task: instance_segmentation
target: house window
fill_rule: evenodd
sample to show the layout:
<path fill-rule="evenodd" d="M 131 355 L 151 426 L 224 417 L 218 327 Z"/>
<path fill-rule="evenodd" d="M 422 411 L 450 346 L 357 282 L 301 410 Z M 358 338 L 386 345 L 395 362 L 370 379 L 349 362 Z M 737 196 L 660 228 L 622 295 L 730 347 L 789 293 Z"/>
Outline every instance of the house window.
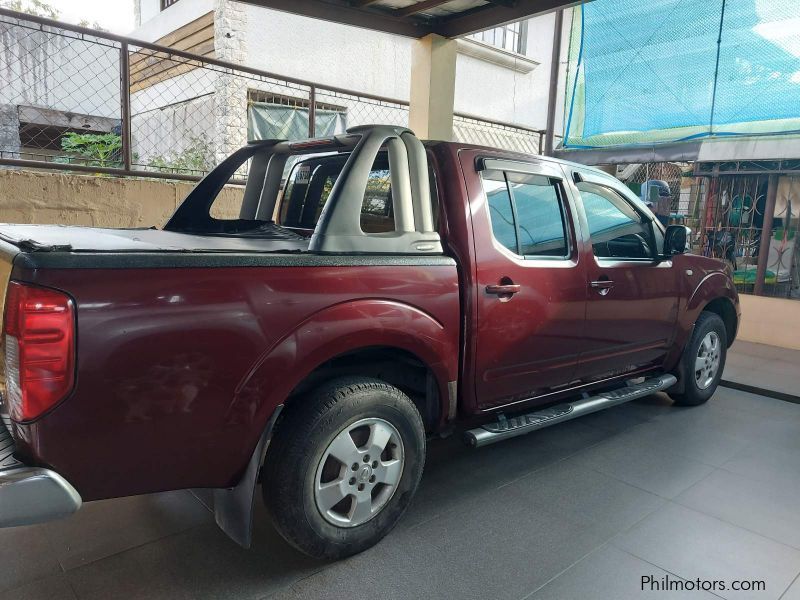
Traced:
<path fill-rule="evenodd" d="M 161 9 L 162 11 L 168 8 L 178 2 L 180 0 L 161 0 Z"/>
<path fill-rule="evenodd" d="M 526 51 L 527 31 L 528 24 L 526 20 L 517 22 L 483 31 L 470 35 L 469 37 L 478 41 L 512 52 L 525 55 Z"/>

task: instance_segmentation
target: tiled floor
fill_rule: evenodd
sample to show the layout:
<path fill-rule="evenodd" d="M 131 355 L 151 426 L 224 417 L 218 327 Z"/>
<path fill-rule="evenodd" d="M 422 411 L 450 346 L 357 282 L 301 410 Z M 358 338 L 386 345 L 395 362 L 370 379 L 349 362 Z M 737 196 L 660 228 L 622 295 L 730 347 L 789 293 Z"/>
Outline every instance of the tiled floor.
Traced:
<path fill-rule="evenodd" d="M 723 379 L 733 382 L 793 396 L 800 397 L 800 351 L 762 344 L 737 340 L 728 352 L 727 361 Z"/>
<path fill-rule="evenodd" d="M 412 508 L 395 531 L 376 548 L 334 565 L 311 560 L 293 551 L 270 529 L 261 510 L 253 550 L 242 551 L 217 530 L 212 516 L 189 491 L 89 504 L 68 521 L 0 532 L 0 600 L 23 599 L 234 598 L 319 599 L 453 598 L 557 600 L 652 598 L 800 599 L 800 405 L 721 388 L 709 404 L 695 409 L 675 408 L 665 396 L 657 396 L 479 450 L 466 449 L 455 439 L 432 442 L 423 483 Z M 641 577 L 651 575 L 654 579 L 765 580 L 764 592 L 641 592 Z"/>

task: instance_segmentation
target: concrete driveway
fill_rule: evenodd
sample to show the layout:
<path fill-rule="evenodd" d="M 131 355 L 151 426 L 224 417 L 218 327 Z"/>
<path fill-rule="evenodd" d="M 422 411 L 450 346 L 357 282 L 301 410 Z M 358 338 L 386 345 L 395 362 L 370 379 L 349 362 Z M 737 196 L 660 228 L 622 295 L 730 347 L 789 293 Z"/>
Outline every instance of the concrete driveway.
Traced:
<path fill-rule="evenodd" d="M 539 599 L 714 598 L 709 592 L 641 592 L 642 577 L 719 581 L 764 581 L 766 591 L 736 592 L 715 590 L 716 597 L 800 600 L 800 405 L 721 388 L 707 405 L 693 409 L 674 408 L 665 396 L 656 396 L 483 449 L 470 451 L 455 439 L 431 442 L 425 475 L 415 502 L 397 529 L 376 548 L 342 562 L 330 564 L 307 559 L 286 545 L 269 526 L 261 509 L 253 549 L 242 551 L 214 526 L 213 516 L 191 492 L 184 491 L 88 504 L 71 519 L 39 526 L 0 531 L 0 599 L 253 598 L 351 599 L 420 598 Z"/>

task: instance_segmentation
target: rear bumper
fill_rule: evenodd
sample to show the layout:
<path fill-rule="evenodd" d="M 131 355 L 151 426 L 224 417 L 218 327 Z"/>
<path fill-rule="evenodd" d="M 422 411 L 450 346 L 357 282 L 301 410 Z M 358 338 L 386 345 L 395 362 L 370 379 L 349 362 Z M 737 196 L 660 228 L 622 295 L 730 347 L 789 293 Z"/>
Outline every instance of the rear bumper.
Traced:
<path fill-rule="evenodd" d="M 14 447 L 13 440 L 5 426 L 0 421 L 0 527 L 10 527 L 35 524 L 68 516 L 78 510 L 82 503 L 81 497 L 71 484 L 58 474 L 48 469 L 27 466 L 13 458 Z"/>

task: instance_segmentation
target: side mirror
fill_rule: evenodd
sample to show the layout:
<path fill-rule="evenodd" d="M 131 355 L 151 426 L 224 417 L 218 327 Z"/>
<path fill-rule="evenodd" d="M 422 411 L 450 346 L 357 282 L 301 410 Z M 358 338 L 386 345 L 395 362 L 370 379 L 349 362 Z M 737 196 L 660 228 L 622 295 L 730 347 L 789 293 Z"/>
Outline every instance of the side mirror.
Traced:
<path fill-rule="evenodd" d="M 668 257 L 685 253 L 687 246 L 687 242 L 688 228 L 681 225 L 671 225 L 666 228 L 664 240 L 664 256 Z"/>

